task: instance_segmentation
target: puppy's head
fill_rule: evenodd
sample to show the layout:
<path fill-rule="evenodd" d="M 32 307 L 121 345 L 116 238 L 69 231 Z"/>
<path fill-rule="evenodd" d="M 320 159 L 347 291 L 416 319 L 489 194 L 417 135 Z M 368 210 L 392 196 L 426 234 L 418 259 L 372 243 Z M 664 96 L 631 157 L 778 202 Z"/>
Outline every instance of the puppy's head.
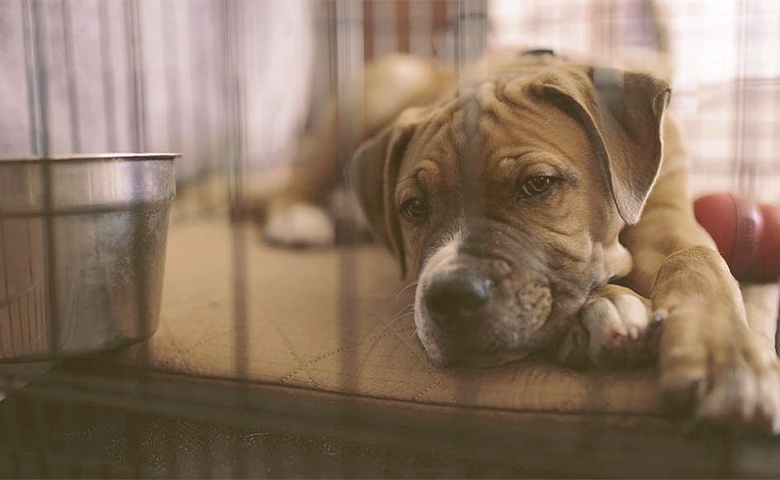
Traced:
<path fill-rule="evenodd" d="M 551 344 L 562 335 L 592 289 L 631 270 L 631 257 L 617 239 L 623 225 L 636 222 L 659 171 L 661 156 L 660 124 L 668 99 L 668 87 L 648 75 L 560 63 L 519 64 L 481 73 L 482 77 L 431 108 L 406 110 L 391 127 L 364 143 L 353 158 L 350 178 L 375 233 L 396 256 L 404 273 L 418 276 L 414 310 L 417 333 L 430 358 L 439 365 L 459 361 L 481 366 L 504 363 Z"/>

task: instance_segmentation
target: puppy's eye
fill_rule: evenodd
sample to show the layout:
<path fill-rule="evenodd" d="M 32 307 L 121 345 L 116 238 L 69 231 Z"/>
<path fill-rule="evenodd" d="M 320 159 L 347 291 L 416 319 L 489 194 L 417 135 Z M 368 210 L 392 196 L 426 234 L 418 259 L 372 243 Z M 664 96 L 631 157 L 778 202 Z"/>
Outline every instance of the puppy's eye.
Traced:
<path fill-rule="evenodd" d="M 527 180 L 521 185 L 518 196 L 521 199 L 536 197 L 545 193 L 551 189 L 560 179 L 552 176 L 535 176 Z"/>
<path fill-rule="evenodd" d="M 426 217 L 428 212 L 427 206 L 423 200 L 417 197 L 413 197 L 401 203 L 400 212 L 402 216 L 411 221 L 420 221 Z"/>

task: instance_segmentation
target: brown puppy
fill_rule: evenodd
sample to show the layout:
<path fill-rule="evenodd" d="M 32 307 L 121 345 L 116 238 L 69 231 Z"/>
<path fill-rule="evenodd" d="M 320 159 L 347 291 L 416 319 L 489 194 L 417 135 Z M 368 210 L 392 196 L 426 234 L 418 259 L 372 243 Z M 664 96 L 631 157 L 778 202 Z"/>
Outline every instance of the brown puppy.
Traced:
<path fill-rule="evenodd" d="M 459 85 L 433 105 L 405 110 L 391 126 L 365 143 L 355 155 L 350 176 L 373 230 L 395 254 L 403 270 L 418 276 L 414 314 L 418 335 L 431 359 L 439 365 L 462 361 L 479 367 L 507 362 L 566 338 L 562 358 L 572 358 L 583 343 L 570 340 L 584 331 L 596 342 L 587 342 L 584 354 L 593 364 L 610 360 L 603 350 L 622 352 L 633 342 L 641 342 L 657 319 L 665 320 L 660 345 L 661 389 L 673 401 L 693 402 L 698 415 L 718 423 L 754 423 L 774 432 L 780 431 L 780 367 L 772 343 L 749 329 L 740 289 L 707 233 L 694 220 L 686 185 L 686 160 L 676 128 L 664 115 L 670 94 L 667 84 L 648 75 L 570 63 L 547 54 L 493 57 L 462 76 Z M 619 278 L 624 287 L 609 284 Z"/>

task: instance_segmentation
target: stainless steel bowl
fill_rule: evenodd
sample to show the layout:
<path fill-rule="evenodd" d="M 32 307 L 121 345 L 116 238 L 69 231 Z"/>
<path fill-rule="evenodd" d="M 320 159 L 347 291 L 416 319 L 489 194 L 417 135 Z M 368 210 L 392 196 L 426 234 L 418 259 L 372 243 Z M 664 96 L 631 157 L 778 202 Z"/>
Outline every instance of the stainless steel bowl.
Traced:
<path fill-rule="evenodd" d="M 42 360 L 89 354 L 137 342 L 153 334 L 158 326 L 170 205 L 175 195 L 174 154 L 104 154 L 37 158 L 0 159 L 0 361 Z"/>

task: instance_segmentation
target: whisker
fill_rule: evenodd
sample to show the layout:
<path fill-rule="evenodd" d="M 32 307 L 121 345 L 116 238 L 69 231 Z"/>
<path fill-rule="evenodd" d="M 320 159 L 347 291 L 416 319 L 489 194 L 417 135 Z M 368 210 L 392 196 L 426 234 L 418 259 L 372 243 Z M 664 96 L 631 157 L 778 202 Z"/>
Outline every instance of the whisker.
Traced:
<path fill-rule="evenodd" d="M 400 313 L 406 311 L 410 311 L 414 309 L 414 304 L 412 303 L 410 303 L 399 309 L 398 313 Z"/>
<path fill-rule="evenodd" d="M 413 312 L 414 308 L 414 304 L 407 304 L 399 309 L 395 316 L 392 318 L 396 318 L 400 315 L 407 315 Z"/>
<path fill-rule="evenodd" d="M 411 311 L 407 311 L 409 312 L 401 312 L 387 322 L 385 326 L 388 327 L 400 320 L 407 317 L 411 316 L 415 312 Z"/>
<path fill-rule="evenodd" d="M 418 282 L 412 282 L 402 287 L 396 294 L 394 298 L 395 299 L 397 300 L 403 293 L 411 288 L 415 288 L 418 284 Z"/>
<path fill-rule="evenodd" d="M 401 320 L 414 314 L 414 304 L 408 304 L 401 308 L 398 313 L 383 325 L 383 329 L 390 329 L 393 325 Z"/>

